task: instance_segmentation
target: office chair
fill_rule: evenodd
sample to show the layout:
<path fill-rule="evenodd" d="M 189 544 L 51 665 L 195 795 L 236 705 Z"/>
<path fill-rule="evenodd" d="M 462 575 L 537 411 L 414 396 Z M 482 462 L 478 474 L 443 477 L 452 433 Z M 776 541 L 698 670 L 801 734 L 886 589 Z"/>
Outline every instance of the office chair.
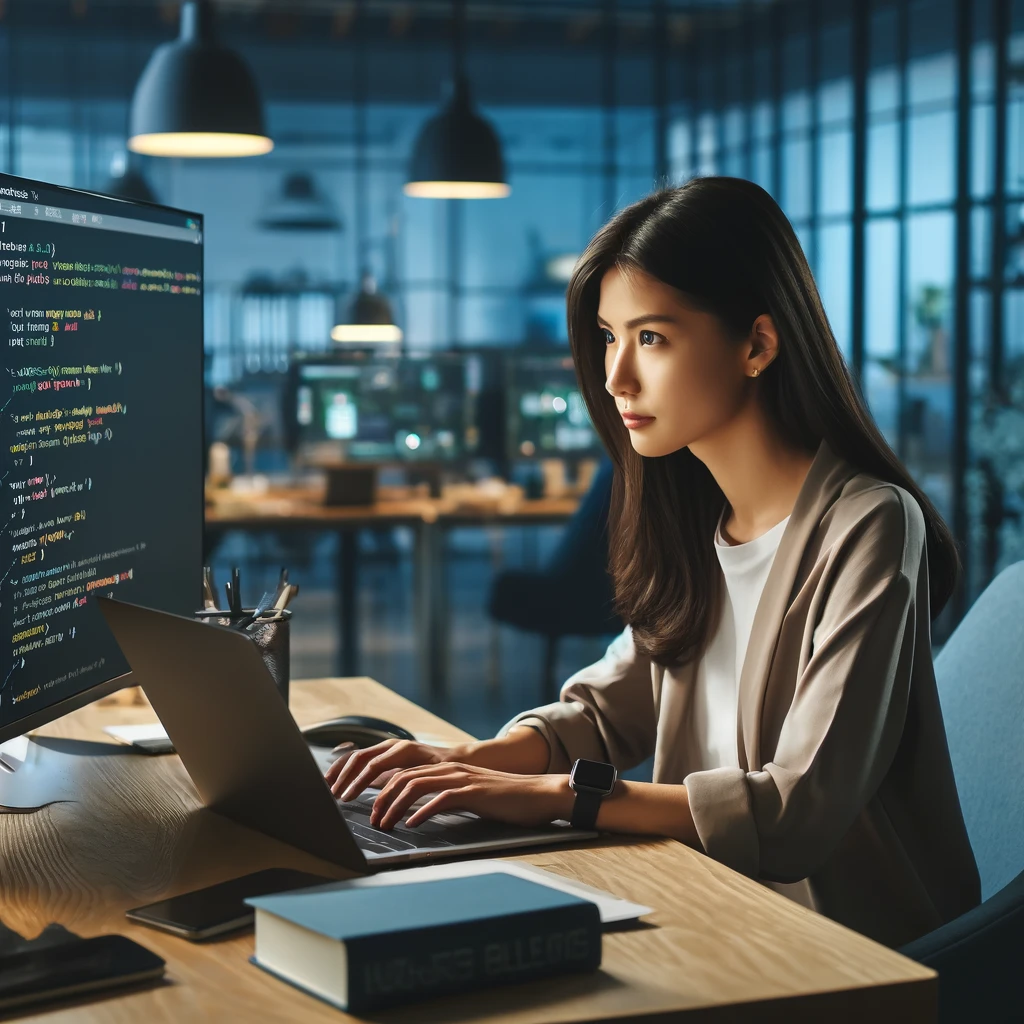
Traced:
<path fill-rule="evenodd" d="M 558 695 L 557 660 L 559 641 L 564 636 L 597 636 L 613 634 L 622 630 L 622 623 L 614 611 L 613 585 L 607 571 L 607 522 L 613 472 L 612 464 L 605 458 L 595 474 L 594 479 L 578 510 L 568 522 L 556 549 L 546 565 L 539 571 L 507 570 L 497 575 L 492 583 L 487 609 L 495 621 L 545 636 L 543 691 L 547 699 L 556 700 Z"/>
<path fill-rule="evenodd" d="M 901 952 L 939 972 L 939 1022 L 1024 1021 L 1024 978 L 1019 961 L 1024 944 L 1024 665 L 1024 560 L 1000 572 L 975 602 L 936 659 L 935 670 L 951 758 L 965 820 L 981 878 L 983 901 L 978 907 L 902 948 Z"/>

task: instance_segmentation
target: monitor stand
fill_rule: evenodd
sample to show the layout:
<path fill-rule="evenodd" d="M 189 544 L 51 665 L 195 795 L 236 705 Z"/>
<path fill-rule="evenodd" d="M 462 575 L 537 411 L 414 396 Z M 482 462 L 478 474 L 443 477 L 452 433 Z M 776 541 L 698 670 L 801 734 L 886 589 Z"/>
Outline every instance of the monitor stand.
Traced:
<path fill-rule="evenodd" d="M 45 751 L 26 736 L 21 736 L 0 745 L 0 813 L 29 813 L 53 803 L 74 799 L 67 759 L 54 752 Z"/>

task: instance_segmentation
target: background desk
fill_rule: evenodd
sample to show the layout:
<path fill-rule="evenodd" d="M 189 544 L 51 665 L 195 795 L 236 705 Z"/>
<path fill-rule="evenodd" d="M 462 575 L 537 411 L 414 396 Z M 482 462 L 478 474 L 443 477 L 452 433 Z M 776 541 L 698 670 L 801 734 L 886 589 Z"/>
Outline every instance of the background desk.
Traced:
<path fill-rule="evenodd" d="M 380 501 L 371 506 L 329 507 L 322 504 L 322 493 L 309 489 L 288 489 L 257 496 L 226 493 L 206 508 L 207 543 L 215 542 L 229 529 L 253 533 L 265 530 L 313 530 L 334 532 L 338 535 L 337 578 L 339 633 L 338 671 L 344 676 L 354 676 L 359 672 L 358 571 L 358 530 L 368 528 L 409 527 L 414 537 L 415 609 L 417 644 L 421 664 L 420 677 L 434 697 L 444 693 L 448 659 L 449 617 L 445 565 L 447 532 L 456 527 L 538 526 L 564 523 L 578 508 L 578 497 L 526 500 L 514 505 L 486 504 L 467 506 L 443 499 L 420 498 Z"/>
<path fill-rule="evenodd" d="M 462 1022 L 621 1021 L 639 1017 L 647 1021 L 934 1021 L 937 984 L 933 972 L 799 906 L 674 841 L 611 839 L 574 849 L 550 849 L 516 857 L 655 907 L 646 927 L 606 934 L 602 972 L 426 1002 L 373 1017 L 379 1021 Z M 345 872 L 204 811 L 177 757 L 150 758 L 104 742 L 103 724 L 152 720 L 151 709 L 93 705 L 41 730 L 52 746 L 79 752 L 80 801 L 54 805 L 31 815 L 0 815 L 0 914 L 5 924 L 30 937 L 54 920 L 84 935 L 118 931 L 138 940 L 168 960 L 168 984 L 47 1012 L 34 1018 L 56 1024 L 144 1021 L 272 1021 L 335 1022 L 352 1019 L 251 967 L 252 934 L 198 945 L 126 922 L 122 912 L 129 907 L 269 866 L 291 867 L 342 877 Z M 372 712 L 419 731 L 456 740 L 466 735 L 369 679 L 294 682 L 292 708 L 300 724 L 348 712 Z"/>

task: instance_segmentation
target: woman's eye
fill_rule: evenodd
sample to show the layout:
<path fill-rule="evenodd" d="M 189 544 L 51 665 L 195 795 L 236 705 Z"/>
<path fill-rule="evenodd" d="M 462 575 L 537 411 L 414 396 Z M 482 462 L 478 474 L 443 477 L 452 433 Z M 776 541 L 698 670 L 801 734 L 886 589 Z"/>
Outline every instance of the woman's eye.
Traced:
<path fill-rule="evenodd" d="M 607 346 L 614 343 L 615 339 L 614 335 L 611 331 L 603 328 L 601 332 Z"/>
<path fill-rule="evenodd" d="M 661 334 L 655 334 L 654 331 L 640 331 L 640 345 L 656 345 L 661 339 Z"/>

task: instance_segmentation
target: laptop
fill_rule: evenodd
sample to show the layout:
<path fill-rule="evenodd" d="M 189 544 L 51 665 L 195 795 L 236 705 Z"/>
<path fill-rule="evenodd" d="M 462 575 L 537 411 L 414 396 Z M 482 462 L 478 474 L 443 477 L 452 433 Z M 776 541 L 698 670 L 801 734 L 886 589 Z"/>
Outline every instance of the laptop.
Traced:
<path fill-rule="evenodd" d="M 243 632 L 99 596 L 96 601 L 131 668 L 135 682 L 141 685 L 207 808 L 328 861 L 362 873 L 408 862 L 477 854 L 520 847 L 580 841 L 597 835 L 558 824 L 533 829 L 488 821 L 468 812 L 442 812 L 413 829 L 400 824 L 386 832 L 369 824 L 374 791 L 343 804 L 331 792 L 313 750 L 301 734 L 257 648 Z"/>

